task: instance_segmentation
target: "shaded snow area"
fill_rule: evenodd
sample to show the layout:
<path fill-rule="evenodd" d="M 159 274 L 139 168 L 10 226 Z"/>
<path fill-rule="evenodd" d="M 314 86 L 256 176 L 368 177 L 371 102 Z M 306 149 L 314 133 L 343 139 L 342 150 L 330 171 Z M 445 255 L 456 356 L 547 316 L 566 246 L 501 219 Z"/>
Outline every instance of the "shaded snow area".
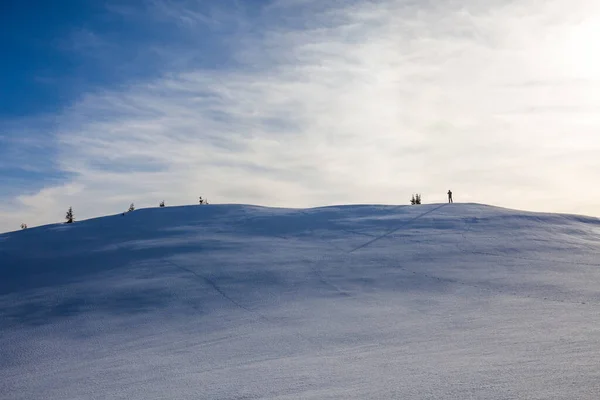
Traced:
<path fill-rule="evenodd" d="M 230 205 L 217 205 L 137 210 L 128 214 L 32 229 L 0 235 L 0 399 L 516 399 L 600 399 L 600 220 L 577 216 L 530 213 L 471 204 L 409 206 L 346 206 L 301 210 Z"/>

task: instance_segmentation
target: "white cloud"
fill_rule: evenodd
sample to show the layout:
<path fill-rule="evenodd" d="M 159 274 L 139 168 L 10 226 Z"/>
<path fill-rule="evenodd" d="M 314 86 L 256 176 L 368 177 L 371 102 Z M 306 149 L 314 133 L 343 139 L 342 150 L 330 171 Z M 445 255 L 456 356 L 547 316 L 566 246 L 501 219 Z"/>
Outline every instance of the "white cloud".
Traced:
<path fill-rule="evenodd" d="M 0 211 L 0 230 L 12 229 L 24 220 L 30 225 L 59 220 L 68 206 L 73 205 L 80 218 L 119 212 L 135 201 L 136 206 L 154 206 L 164 198 L 168 204 L 194 203 L 200 194 L 215 202 L 258 203 L 267 205 L 308 206 L 338 203 L 406 203 L 414 191 L 422 192 L 425 201 L 444 201 L 447 189 L 452 187 L 457 201 L 473 201 L 519 208 L 594 214 L 599 210 L 592 200 L 600 195 L 596 182 L 600 167 L 597 155 L 600 149 L 598 75 L 583 75 L 577 60 L 562 59 L 580 53 L 584 64 L 590 60 L 583 50 L 573 53 L 572 46 L 582 46 L 579 26 L 600 19 L 599 7 L 587 1 L 511 2 L 441 1 L 437 2 L 389 0 L 324 7 L 321 1 L 276 2 L 264 11 L 259 35 L 243 31 L 227 41 L 236 45 L 233 55 L 239 66 L 213 70 L 189 67 L 142 84 L 88 95 L 58 117 L 59 167 L 74 176 L 66 185 L 47 188 L 34 195 L 19 197 L 8 210 Z M 169 17 L 180 15 L 187 29 L 206 24 L 205 17 L 196 11 L 171 9 Z M 166 48 L 161 53 L 176 65 L 179 54 Z M 589 38 L 589 47 L 600 42 L 600 30 L 597 38 Z"/>

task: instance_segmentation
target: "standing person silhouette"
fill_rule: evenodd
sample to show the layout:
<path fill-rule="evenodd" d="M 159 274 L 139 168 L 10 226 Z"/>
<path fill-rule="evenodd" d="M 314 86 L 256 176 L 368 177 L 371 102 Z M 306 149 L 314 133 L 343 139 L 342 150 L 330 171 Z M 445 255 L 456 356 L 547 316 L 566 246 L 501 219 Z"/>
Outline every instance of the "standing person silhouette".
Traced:
<path fill-rule="evenodd" d="M 452 192 L 450 189 L 447 194 L 448 194 L 448 203 L 453 203 Z"/>

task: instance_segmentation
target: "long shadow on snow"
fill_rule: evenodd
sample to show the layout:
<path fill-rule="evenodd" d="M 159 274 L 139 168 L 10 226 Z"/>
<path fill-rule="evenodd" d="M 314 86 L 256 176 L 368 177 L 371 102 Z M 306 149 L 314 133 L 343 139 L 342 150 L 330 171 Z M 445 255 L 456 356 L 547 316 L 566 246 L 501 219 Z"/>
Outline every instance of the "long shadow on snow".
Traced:
<path fill-rule="evenodd" d="M 3 264 L 0 270 L 2 277 L 0 281 L 0 295 L 76 282 L 91 279 L 97 274 L 124 268 L 134 262 L 147 262 L 167 257 L 189 253 L 198 253 L 203 250 L 225 250 L 230 247 L 225 244 L 216 242 L 209 245 L 194 243 L 164 248 L 155 248 L 151 247 L 134 250 L 129 249 L 112 251 L 76 254 L 61 256 L 51 259 L 42 259 L 26 257 L 6 256 L 2 258 Z"/>
<path fill-rule="evenodd" d="M 148 312 L 164 307 L 171 301 L 173 296 L 165 290 L 154 288 L 117 291 L 95 295 L 83 294 L 68 297 L 54 304 L 43 300 L 33 300 L 5 309 L 0 315 L 4 314 L 0 324 L 0 328 L 4 325 L 22 325 L 39 326 L 67 318 L 90 312 L 110 313 L 116 315 L 134 315 Z"/>

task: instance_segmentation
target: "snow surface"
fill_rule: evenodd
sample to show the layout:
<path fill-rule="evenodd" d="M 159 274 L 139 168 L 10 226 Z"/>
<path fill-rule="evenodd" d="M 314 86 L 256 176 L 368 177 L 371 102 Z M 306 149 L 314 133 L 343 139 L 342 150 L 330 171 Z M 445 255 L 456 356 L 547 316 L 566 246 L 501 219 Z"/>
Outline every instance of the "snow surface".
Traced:
<path fill-rule="evenodd" d="M 0 235 L 0 399 L 508 399 L 600 399 L 600 220 L 580 216 L 530 213 L 471 204 L 409 206 L 344 206 L 302 210 L 232 205 L 217 205 L 136 210 L 128 214 L 32 229 Z"/>

